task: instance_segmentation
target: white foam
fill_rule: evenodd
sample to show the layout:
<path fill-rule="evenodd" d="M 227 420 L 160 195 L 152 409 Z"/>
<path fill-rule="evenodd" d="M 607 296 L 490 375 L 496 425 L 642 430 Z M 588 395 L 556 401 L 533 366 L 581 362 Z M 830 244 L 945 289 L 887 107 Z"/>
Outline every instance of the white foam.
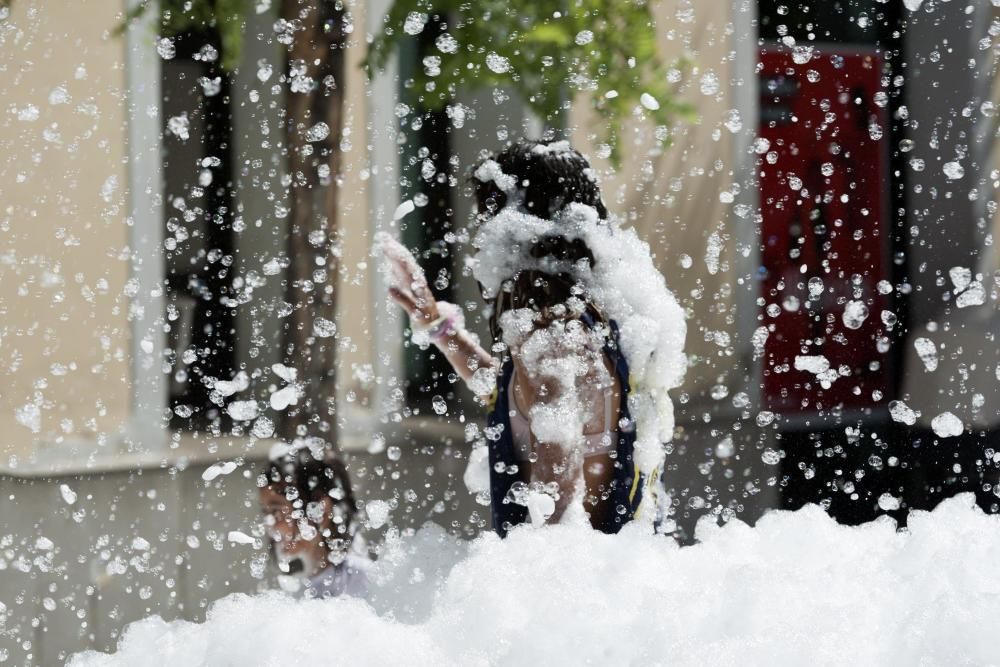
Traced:
<path fill-rule="evenodd" d="M 221 475 L 227 475 L 235 471 L 238 466 L 236 462 L 230 461 L 213 464 L 204 470 L 202 474 L 202 479 L 205 481 L 211 481 L 220 476 Z"/>
<path fill-rule="evenodd" d="M 368 518 L 369 526 L 374 529 L 379 528 L 385 524 L 389 517 L 391 509 L 388 503 L 383 500 L 371 500 L 366 503 L 365 512 Z"/>
<path fill-rule="evenodd" d="M 493 160 L 486 160 L 474 171 L 474 177 L 482 183 L 494 182 L 498 189 L 503 192 L 508 193 L 513 191 L 516 185 L 515 178 L 504 173 L 498 163 Z"/>
<path fill-rule="evenodd" d="M 470 493 L 477 494 L 488 492 L 490 488 L 489 451 L 487 445 L 481 444 L 473 447 L 470 454 L 466 470 L 463 475 L 463 482 Z"/>
<path fill-rule="evenodd" d="M 403 218 L 415 209 L 415 203 L 411 200 L 406 200 L 399 205 L 394 212 L 392 220 L 397 221 Z"/>
<path fill-rule="evenodd" d="M 259 413 L 259 407 L 256 401 L 252 400 L 242 400 L 238 401 L 234 401 L 227 406 L 227 412 L 234 420 L 241 421 L 251 421 L 257 417 Z"/>
<path fill-rule="evenodd" d="M 869 308 L 863 301 L 855 300 L 847 301 L 842 317 L 842 321 L 847 328 L 854 330 L 860 329 L 869 314 Z"/>
<path fill-rule="evenodd" d="M 837 369 L 831 368 L 828 359 L 822 355 L 797 355 L 794 360 L 794 368 L 798 370 L 813 373 L 824 389 L 829 389 L 833 382 L 837 380 L 840 375 Z"/>
<path fill-rule="evenodd" d="M 1000 612 L 1000 570 L 987 565 L 1000 548 L 1000 517 L 983 515 L 967 494 L 945 502 L 932 513 L 911 512 L 908 532 L 898 532 L 889 518 L 858 527 L 839 526 L 815 505 L 794 513 L 771 512 L 754 529 L 735 521 L 721 528 L 705 523 L 699 525 L 700 544 L 683 549 L 632 524 L 616 537 L 572 525 L 516 528 L 506 541 L 486 533 L 469 544 L 444 535 L 440 528 L 423 529 L 407 539 L 393 533 L 373 571 L 369 603 L 349 598 L 297 601 L 282 595 L 230 596 L 210 607 L 205 624 L 149 618 L 127 627 L 115 656 L 89 652 L 71 658 L 71 667 L 304 664 L 508 665 L 527 664 L 578 664 L 765 665 L 841 664 L 848 646 L 852 663 L 862 665 L 995 664 L 993 625 Z M 323 638 L 337 638 L 329 648 Z"/>
<path fill-rule="evenodd" d="M 213 386 L 214 390 L 219 392 L 223 397 L 227 397 L 239 392 L 244 391 L 249 388 L 250 383 L 250 379 L 248 375 L 245 371 L 239 371 L 231 381 L 221 380 L 216 381 Z"/>
<path fill-rule="evenodd" d="M 914 410 L 900 400 L 894 400 L 889 403 L 889 409 L 891 417 L 894 421 L 908 425 L 914 425 L 920 413 Z"/>
<path fill-rule="evenodd" d="M 918 356 L 923 363 L 926 371 L 931 372 L 936 370 L 938 366 L 938 360 L 937 349 L 934 343 L 930 339 L 923 337 L 918 337 L 913 342 L 914 347 L 918 354 Z"/>
<path fill-rule="evenodd" d="M 959 436 L 964 432 L 964 424 L 957 416 L 950 412 L 946 411 L 933 418 L 932 423 L 932 429 L 936 435 L 943 438 Z"/>

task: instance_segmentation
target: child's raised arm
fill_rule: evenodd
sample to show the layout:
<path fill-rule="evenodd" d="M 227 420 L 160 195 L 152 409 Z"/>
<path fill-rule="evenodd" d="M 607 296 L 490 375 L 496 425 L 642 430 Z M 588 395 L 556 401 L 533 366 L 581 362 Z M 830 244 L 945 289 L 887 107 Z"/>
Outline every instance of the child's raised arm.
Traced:
<path fill-rule="evenodd" d="M 375 238 L 376 246 L 388 262 L 392 282 L 387 294 L 408 313 L 415 338 L 421 337 L 435 345 L 442 353 L 454 369 L 481 401 L 487 401 L 495 387 L 496 361 L 464 327 L 464 320 L 459 306 L 441 301 L 436 301 L 427 283 L 424 272 L 412 254 L 401 244 L 386 234 L 380 234 Z"/>

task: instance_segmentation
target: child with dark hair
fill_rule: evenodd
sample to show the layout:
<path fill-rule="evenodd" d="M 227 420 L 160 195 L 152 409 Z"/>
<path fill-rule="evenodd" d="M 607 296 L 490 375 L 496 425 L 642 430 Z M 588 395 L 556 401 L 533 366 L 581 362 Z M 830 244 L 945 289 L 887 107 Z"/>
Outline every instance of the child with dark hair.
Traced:
<path fill-rule="evenodd" d="M 360 538 L 355 538 L 357 509 L 348 474 L 342 461 L 324 443 L 299 440 L 290 445 L 282 443 L 272 448 L 268 465 L 258 478 L 264 521 L 272 541 L 273 553 L 280 571 L 279 583 L 283 589 L 301 596 L 324 598 L 343 595 L 366 598 L 368 560 L 359 550 Z"/>
<path fill-rule="evenodd" d="M 415 341 L 435 345 L 491 411 L 483 438 L 488 451 L 490 496 L 495 530 L 502 536 L 515 524 L 586 519 L 596 529 L 613 534 L 636 515 L 641 503 L 653 506 L 647 514 L 653 522 L 665 496 L 656 497 L 665 442 L 673 429 L 672 405 L 666 391 L 679 383 L 683 370 L 683 315 L 651 262 L 648 246 L 610 220 L 588 161 L 565 142 L 519 141 L 476 167 L 473 178 L 479 225 L 473 243 L 478 251 L 471 266 L 490 310 L 491 354 L 464 327 L 460 308 L 434 299 L 417 262 L 404 247 L 384 235 L 378 241 L 395 278 L 388 294 L 408 312 Z"/>

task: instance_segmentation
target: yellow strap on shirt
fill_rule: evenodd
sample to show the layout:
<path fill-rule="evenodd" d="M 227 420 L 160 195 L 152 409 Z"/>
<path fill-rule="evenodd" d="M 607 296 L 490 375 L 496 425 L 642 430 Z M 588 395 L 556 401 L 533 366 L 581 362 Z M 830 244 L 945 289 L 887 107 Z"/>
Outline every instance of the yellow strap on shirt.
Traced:
<path fill-rule="evenodd" d="M 637 472 L 634 475 L 633 483 L 631 489 L 629 493 L 629 501 L 631 504 L 634 500 L 635 495 L 638 489 L 641 474 Z"/>
<path fill-rule="evenodd" d="M 636 510 L 633 517 L 635 519 L 639 518 L 643 507 L 648 503 L 655 503 L 656 501 L 654 492 L 660 476 L 659 468 L 655 468 L 653 472 L 647 477 L 644 490 L 643 496 L 639 506 Z M 636 474 L 634 479 L 633 484 L 629 497 L 629 502 L 632 503 L 638 487 L 639 474 Z"/>

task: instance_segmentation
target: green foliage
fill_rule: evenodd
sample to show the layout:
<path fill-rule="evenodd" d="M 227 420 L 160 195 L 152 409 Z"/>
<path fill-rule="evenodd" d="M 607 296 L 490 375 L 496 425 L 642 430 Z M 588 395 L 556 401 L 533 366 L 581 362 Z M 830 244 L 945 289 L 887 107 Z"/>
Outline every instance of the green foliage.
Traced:
<path fill-rule="evenodd" d="M 669 125 L 678 119 L 690 119 L 693 109 L 678 101 L 667 78 L 668 66 L 662 62 L 656 47 L 656 28 L 648 0 L 395 0 L 372 44 L 365 65 L 370 73 L 384 68 L 392 54 L 404 44 L 416 38 L 403 27 L 409 24 L 411 33 L 420 33 L 433 14 L 445 17 L 444 33 L 437 37 L 433 54 L 416 66 L 412 87 L 420 102 L 433 109 L 449 103 L 461 86 L 484 86 L 516 89 L 536 114 L 550 123 L 559 124 L 573 97 L 582 92 L 602 119 L 605 130 L 602 140 L 609 146 L 612 163 L 619 164 L 620 129 L 625 119 L 638 112 L 657 126 L 656 139 L 667 142 Z M 230 70 L 240 61 L 245 17 L 253 0 L 160 0 L 162 35 L 170 37 L 198 30 L 215 29 L 220 35 L 223 67 Z M 151 0 L 142 0 L 128 15 L 126 22 L 136 19 L 152 4 Z M 643 106 L 643 93 L 650 95 Z"/>
<path fill-rule="evenodd" d="M 557 122 L 577 93 L 584 93 L 604 122 L 606 142 L 613 162 L 618 163 L 621 124 L 638 109 L 658 127 L 657 139 L 667 141 L 667 127 L 677 118 L 690 118 L 692 109 L 678 101 L 667 79 L 668 68 L 656 52 L 656 28 L 648 2 L 644 0 L 430 0 L 396 0 L 384 20 L 384 30 L 374 38 L 366 65 L 370 75 L 384 67 L 392 53 L 422 30 L 416 29 L 435 14 L 445 17 L 444 32 L 436 38 L 433 54 L 417 65 L 413 88 L 420 101 L 432 109 L 448 103 L 461 86 L 509 87 L 519 92 L 536 114 L 550 122 Z"/>
<path fill-rule="evenodd" d="M 159 0 L 160 14 L 160 23 L 159 34 L 166 37 L 173 37 L 194 32 L 216 31 L 219 35 L 222 67 L 230 72 L 238 65 L 243 47 L 243 33 L 247 14 L 250 10 L 252 0 Z M 128 24 L 143 15 L 153 4 L 153 0 L 142 0 L 128 11 L 124 23 L 117 28 L 119 33 L 125 30 Z"/>

